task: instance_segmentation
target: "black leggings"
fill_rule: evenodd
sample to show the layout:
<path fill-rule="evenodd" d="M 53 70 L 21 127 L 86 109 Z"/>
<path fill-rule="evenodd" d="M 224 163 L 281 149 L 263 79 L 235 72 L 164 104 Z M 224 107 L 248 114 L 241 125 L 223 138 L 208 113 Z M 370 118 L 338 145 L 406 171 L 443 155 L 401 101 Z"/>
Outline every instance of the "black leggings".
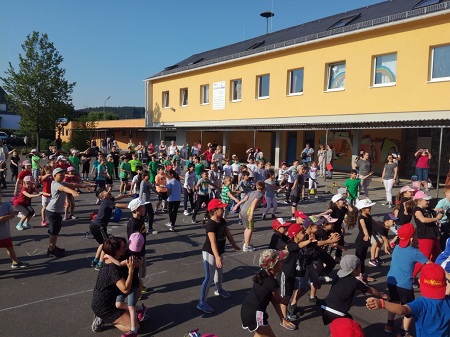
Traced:
<path fill-rule="evenodd" d="M 364 246 L 360 244 L 356 243 L 355 255 L 360 259 L 361 263 L 361 273 L 364 274 L 365 272 L 365 261 L 369 246 Z"/>
<path fill-rule="evenodd" d="M 197 215 L 201 207 L 202 203 L 205 203 L 206 205 L 207 206 L 209 202 L 209 196 L 207 195 L 202 195 L 198 194 L 193 215 L 192 218 L 195 221 Z"/>
<path fill-rule="evenodd" d="M 194 200 L 193 202 L 194 197 L 194 193 L 191 189 L 191 193 L 190 194 L 186 188 L 183 188 L 184 194 L 184 209 L 185 211 L 189 208 L 187 208 L 188 199 L 191 207 L 191 209 L 194 209 Z"/>
<path fill-rule="evenodd" d="M 151 203 L 147 203 L 149 204 L 145 204 L 145 208 L 146 212 L 145 217 L 145 221 L 148 222 L 150 231 L 152 228 L 153 230 L 154 215 L 154 211 Z"/>
<path fill-rule="evenodd" d="M 170 201 L 169 203 L 168 201 L 168 206 L 169 220 L 172 226 L 173 227 L 174 227 L 176 222 L 178 209 L 181 201 Z"/>
<path fill-rule="evenodd" d="M 26 217 L 27 218 L 31 218 L 35 213 L 34 209 L 30 206 L 29 206 L 17 205 L 19 206 L 15 206 L 16 210 L 22 213 L 22 215 Z"/>

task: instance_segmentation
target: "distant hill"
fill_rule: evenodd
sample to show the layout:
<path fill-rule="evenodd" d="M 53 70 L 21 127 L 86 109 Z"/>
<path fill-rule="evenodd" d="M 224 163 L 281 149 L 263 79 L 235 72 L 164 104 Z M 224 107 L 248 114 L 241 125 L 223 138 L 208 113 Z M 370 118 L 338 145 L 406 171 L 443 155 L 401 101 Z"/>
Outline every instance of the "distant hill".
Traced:
<path fill-rule="evenodd" d="M 79 109 L 74 111 L 74 118 L 78 118 L 81 117 L 86 116 L 91 112 L 100 112 L 107 111 L 105 112 L 116 114 L 118 117 L 118 119 L 132 119 L 145 118 L 145 107 L 114 107 L 108 106 L 106 107 L 91 107 L 83 109 Z"/>

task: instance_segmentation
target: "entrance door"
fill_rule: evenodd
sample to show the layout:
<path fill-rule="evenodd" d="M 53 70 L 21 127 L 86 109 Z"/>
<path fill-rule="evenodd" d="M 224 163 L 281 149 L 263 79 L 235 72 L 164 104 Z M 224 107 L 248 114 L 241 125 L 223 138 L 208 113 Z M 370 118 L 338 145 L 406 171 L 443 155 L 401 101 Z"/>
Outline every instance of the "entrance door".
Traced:
<path fill-rule="evenodd" d="M 297 147 L 297 132 L 288 132 L 287 135 L 287 145 L 286 160 L 290 166 L 295 159 L 296 159 Z"/>

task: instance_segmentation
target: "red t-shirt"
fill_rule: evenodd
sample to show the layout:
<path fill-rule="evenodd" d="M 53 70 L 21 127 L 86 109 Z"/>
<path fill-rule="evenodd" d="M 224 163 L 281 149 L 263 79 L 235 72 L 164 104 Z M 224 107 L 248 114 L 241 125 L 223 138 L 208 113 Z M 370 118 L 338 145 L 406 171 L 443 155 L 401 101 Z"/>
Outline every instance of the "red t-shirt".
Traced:
<path fill-rule="evenodd" d="M 53 180 L 53 177 L 51 176 L 49 176 L 45 178 L 44 179 L 42 175 L 41 179 L 40 179 L 43 185 L 43 191 L 44 193 L 51 194 L 51 184 Z"/>
<path fill-rule="evenodd" d="M 207 162 L 211 162 L 212 161 L 212 157 L 214 152 L 212 152 L 208 150 L 206 151 L 201 155 L 205 155 L 206 159 Z"/>
<path fill-rule="evenodd" d="M 65 175 L 64 182 L 71 183 L 78 183 L 78 177 L 75 175 L 71 176 L 67 175 Z"/>
<path fill-rule="evenodd" d="M 416 167 L 418 168 L 422 168 L 426 169 L 429 168 L 429 157 L 428 155 L 422 156 L 421 154 L 417 160 Z"/>
<path fill-rule="evenodd" d="M 32 176 L 32 172 L 27 170 L 23 170 L 18 174 L 18 178 L 16 178 L 20 181 L 23 181 L 24 177 L 28 176 Z"/>
<path fill-rule="evenodd" d="M 20 206 L 18 205 L 25 206 L 29 206 L 31 203 L 31 198 L 27 197 L 24 193 L 23 195 L 23 191 L 25 191 L 31 194 L 35 191 L 35 188 L 33 187 L 23 187 L 16 199 L 13 201 L 14 206 Z"/>

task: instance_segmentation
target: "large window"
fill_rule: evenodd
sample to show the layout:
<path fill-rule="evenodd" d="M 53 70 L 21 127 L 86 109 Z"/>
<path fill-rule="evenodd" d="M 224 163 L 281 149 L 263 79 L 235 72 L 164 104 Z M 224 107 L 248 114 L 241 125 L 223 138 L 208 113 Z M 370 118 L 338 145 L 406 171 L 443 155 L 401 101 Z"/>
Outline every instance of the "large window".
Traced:
<path fill-rule="evenodd" d="M 232 89 L 231 96 L 231 100 L 234 101 L 241 101 L 242 80 L 243 79 L 238 79 L 236 80 L 232 80 L 231 83 L 231 91 Z"/>
<path fill-rule="evenodd" d="M 209 85 L 202 85 L 201 88 L 201 104 L 209 104 Z"/>
<path fill-rule="evenodd" d="M 180 105 L 183 106 L 188 106 L 188 88 L 184 88 L 180 89 Z"/>
<path fill-rule="evenodd" d="M 261 75 L 263 76 L 258 76 L 257 81 L 257 87 L 258 89 L 257 98 L 267 98 L 269 97 L 270 81 L 270 75 Z"/>
<path fill-rule="evenodd" d="M 341 62 L 337 63 L 333 63 L 328 65 L 327 84 L 327 90 L 329 91 L 344 90 L 345 86 L 346 63 L 344 62 Z"/>
<path fill-rule="evenodd" d="M 431 81 L 435 80 L 439 81 L 444 80 L 450 80 L 450 44 L 445 46 L 435 47 L 432 49 L 431 66 Z"/>
<path fill-rule="evenodd" d="M 163 109 L 164 108 L 169 108 L 170 104 L 169 99 L 169 91 L 164 91 L 162 94 Z"/>
<path fill-rule="evenodd" d="M 297 69 L 289 71 L 289 92 L 288 90 L 289 95 L 293 95 L 302 93 L 303 91 L 303 81 L 304 71 L 302 67 L 301 69 Z"/>
<path fill-rule="evenodd" d="M 388 54 L 384 55 L 376 56 L 374 60 L 374 68 L 373 85 L 376 86 L 392 85 L 396 83 L 396 74 L 397 58 L 397 54 L 395 53 L 393 54 Z"/>

